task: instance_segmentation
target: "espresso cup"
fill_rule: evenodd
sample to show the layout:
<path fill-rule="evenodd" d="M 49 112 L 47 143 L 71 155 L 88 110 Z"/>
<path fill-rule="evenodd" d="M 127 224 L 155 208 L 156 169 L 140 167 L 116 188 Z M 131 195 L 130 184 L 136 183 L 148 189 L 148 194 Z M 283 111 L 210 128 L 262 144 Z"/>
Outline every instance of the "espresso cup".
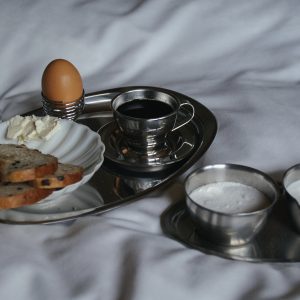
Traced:
<path fill-rule="evenodd" d="M 133 151 L 149 154 L 157 151 L 165 147 L 167 135 L 171 132 L 177 130 L 191 121 L 194 115 L 194 106 L 187 102 L 181 102 L 173 95 L 154 89 L 134 89 L 119 94 L 111 100 L 111 105 L 115 121 L 124 137 L 127 144 Z"/>

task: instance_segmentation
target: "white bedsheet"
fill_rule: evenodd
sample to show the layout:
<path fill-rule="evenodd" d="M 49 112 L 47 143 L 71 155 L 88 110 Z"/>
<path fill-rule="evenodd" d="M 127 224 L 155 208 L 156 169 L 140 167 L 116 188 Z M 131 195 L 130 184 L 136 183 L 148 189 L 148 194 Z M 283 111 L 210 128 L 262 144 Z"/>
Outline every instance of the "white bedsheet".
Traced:
<path fill-rule="evenodd" d="M 231 0 L 202 1 L 158 0 L 102 1 L 84 0 L 1 1 L 0 18 L 0 116 L 4 120 L 17 113 L 21 113 L 40 106 L 40 82 L 43 69 L 54 58 L 65 58 L 74 63 L 83 75 L 85 91 L 90 92 L 126 85 L 151 85 L 174 89 L 198 100 L 212 110 L 218 121 L 219 130 L 215 140 L 203 159 L 202 164 L 230 162 L 258 168 L 279 181 L 285 169 L 300 162 L 300 16 L 300 1 L 258 0 L 247 1 Z M 169 205 L 183 199 L 182 179 L 180 178 L 158 195 L 148 195 L 139 201 L 98 216 L 85 217 L 69 224 L 17 226 L 0 224 L 0 299 L 103 299 L 107 300 L 202 299 L 209 300 L 300 299 L 300 263 L 251 263 L 232 261 L 209 255 L 188 248 L 164 235 L 160 226 L 160 216 Z"/>

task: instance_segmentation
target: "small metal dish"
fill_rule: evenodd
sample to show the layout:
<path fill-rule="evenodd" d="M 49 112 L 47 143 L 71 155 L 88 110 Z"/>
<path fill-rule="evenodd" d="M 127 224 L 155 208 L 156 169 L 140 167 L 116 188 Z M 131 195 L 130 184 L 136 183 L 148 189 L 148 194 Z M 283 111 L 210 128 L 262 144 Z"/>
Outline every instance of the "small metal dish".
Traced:
<path fill-rule="evenodd" d="M 198 226 L 198 233 L 210 242 L 226 246 L 240 246 L 245 244 L 252 240 L 255 235 L 263 228 L 267 218 L 270 214 L 273 207 L 279 197 L 279 191 L 273 180 L 263 173 L 255 169 L 244 166 L 231 164 L 220 164 L 218 165 L 212 165 L 201 168 L 197 170 L 188 176 L 185 182 L 186 203 L 189 214 Z M 238 183 L 251 187 L 266 197 L 266 205 L 249 211 L 227 212 L 216 210 L 212 207 L 208 208 L 201 205 L 191 197 L 191 193 L 198 188 L 211 183 L 224 183 L 222 182 Z M 225 200 L 229 202 L 232 195 L 224 194 Z M 240 201 L 244 201 L 242 195 Z"/>
<path fill-rule="evenodd" d="M 298 165 L 293 166 L 287 170 L 283 176 L 283 180 L 282 181 L 283 183 L 285 199 L 287 204 L 289 213 L 292 219 L 294 226 L 298 233 L 300 233 L 300 164 L 296 164 Z"/>
<path fill-rule="evenodd" d="M 180 201 L 175 204 L 168 207 L 161 217 L 161 224 L 163 232 L 170 237 L 190 248 L 195 249 L 204 253 L 229 259 L 252 262 L 278 262 L 283 263 L 300 262 L 300 235 L 295 231 L 286 207 L 284 201 L 279 201 L 274 207 L 271 214 L 262 230 L 247 244 L 236 247 L 224 246 L 213 243 L 202 237 L 199 233 L 199 227 L 193 220 L 188 212 L 184 201 Z"/>

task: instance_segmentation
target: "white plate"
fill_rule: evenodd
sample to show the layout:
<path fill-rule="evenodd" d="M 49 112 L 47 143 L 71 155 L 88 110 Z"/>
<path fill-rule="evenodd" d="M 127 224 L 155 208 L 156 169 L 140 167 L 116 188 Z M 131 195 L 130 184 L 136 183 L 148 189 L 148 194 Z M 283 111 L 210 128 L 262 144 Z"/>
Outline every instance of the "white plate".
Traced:
<path fill-rule="evenodd" d="M 105 147 L 99 134 L 93 131 L 88 127 L 70 120 L 61 119 L 60 122 L 60 128 L 48 141 L 42 140 L 23 142 L 27 147 L 37 149 L 43 153 L 53 155 L 58 158 L 59 162 L 74 164 L 83 167 L 84 171 L 84 175 L 81 180 L 62 189 L 54 192 L 49 196 L 41 201 L 42 202 L 59 197 L 76 189 L 87 182 L 99 168 L 102 164 L 104 159 L 104 153 Z M 7 139 L 6 136 L 8 121 L 7 121 L 0 124 L 0 144 L 17 144 L 16 140 Z"/>

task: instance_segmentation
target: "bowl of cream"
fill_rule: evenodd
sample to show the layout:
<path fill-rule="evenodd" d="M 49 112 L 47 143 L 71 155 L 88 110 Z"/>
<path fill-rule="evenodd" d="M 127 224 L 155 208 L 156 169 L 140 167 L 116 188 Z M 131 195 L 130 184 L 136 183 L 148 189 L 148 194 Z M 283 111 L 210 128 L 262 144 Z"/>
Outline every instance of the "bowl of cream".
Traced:
<path fill-rule="evenodd" d="M 186 205 L 191 217 L 197 226 L 197 232 L 204 238 L 212 243 L 227 246 L 241 246 L 251 241 L 254 237 L 263 227 L 266 221 L 279 197 L 279 191 L 277 185 L 269 176 L 258 170 L 245 166 L 233 164 L 219 164 L 215 165 L 210 165 L 197 169 L 186 178 L 185 183 Z"/>

